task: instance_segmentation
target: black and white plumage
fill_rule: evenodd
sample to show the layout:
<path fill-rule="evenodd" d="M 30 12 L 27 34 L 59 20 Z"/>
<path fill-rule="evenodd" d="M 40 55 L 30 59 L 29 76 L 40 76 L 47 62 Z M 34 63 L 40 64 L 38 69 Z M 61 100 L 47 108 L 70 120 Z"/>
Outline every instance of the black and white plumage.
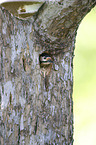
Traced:
<path fill-rule="evenodd" d="M 51 55 L 46 52 L 42 53 L 39 57 L 40 65 L 41 71 L 41 75 L 44 77 L 45 83 L 46 90 L 48 87 L 48 77 L 50 73 L 52 67 L 53 61 L 52 57 L 51 56 Z"/>
<path fill-rule="evenodd" d="M 51 57 L 48 53 L 42 53 L 40 56 L 40 64 L 41 66 L 45 65 L 49 65 L 49 64 L 53 63 L 53 61 Z"/>

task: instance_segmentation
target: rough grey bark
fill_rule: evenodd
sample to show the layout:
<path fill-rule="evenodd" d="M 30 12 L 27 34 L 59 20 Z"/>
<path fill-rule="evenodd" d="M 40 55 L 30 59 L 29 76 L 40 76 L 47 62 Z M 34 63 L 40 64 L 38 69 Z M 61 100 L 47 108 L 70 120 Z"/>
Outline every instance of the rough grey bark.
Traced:
<path fill-rule="evenodd" d="M 1 145 L 13 145 L 21 144 L 32 145 L 38 144 L 42 145 L 47 144 L 54 144 L 73 145 L 73 104 L 72 100 L 73 78 L 73 59 L 75 43 L 75 39 L 78 26 L 83 18 L 96 4 L 96 0 L 86 0 L 82 1 L 78 0 L 61 0 L 60 2 L 50 3 L 46 2 L 41 8 L 36 15 L 31 18 L 27 20 L 20 20 L 16 18 L 9 13 L 4 8 L 0 7 L 0 72 L 0 92 L 1 106 L 0 133 L 0 137 Z M 39 56 L 42 52 L 48 50 L 54 59 L 54 63 L 49 77 L 49 89 L 46 91 L 44 84 L 44 79 L 40 73 Z"/>

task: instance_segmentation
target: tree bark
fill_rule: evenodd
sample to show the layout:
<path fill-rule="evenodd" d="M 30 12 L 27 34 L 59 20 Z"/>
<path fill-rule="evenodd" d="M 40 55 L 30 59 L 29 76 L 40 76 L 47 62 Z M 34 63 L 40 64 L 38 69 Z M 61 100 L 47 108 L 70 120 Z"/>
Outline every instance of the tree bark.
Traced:
<path fill-rule="evenodd" d="M 32 145 L 39 144 L 41 145 L 50 144 L 73 145 L 73 102 L 72 98 L 73 82 L 73 60 L 75 44 L 75 40 L 78 27 L 80 23 L 83 18 L 96 4 L 96 0 L 86 0 L 82 1 L 78 0 L 62 0 L 58 2 L 45 2 L 36 14 L 27 20 L 21 20 L 11 15 L 8 11 L 1 7 L 0 8 L 0 38 L 1 36 L 0 45 L 0 96 L 1 104 L 0 135 L 1 145 L 15 145 L 19 144 Z M 44 79 L 41 75 L 41 70 L 39 60 L 39 56 L 43 51 L 47 51 L 51 54 L 54 61 L 51 72 L 48 78 L 49 82 L 48 87 L 46 91 Z"/>

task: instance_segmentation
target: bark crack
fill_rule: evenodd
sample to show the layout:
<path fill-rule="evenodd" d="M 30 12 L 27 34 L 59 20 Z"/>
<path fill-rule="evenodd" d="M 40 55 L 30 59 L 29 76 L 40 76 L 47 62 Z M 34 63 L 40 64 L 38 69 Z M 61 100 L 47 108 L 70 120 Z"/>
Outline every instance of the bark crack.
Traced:
<path fill-rule="evenodd" d="M 34 129 L 34 135 L 36 135 L 38 126 L 38 115 L 37 117 Z"/>
<path fill-rule="evenodd" d="M 18 145 L 20 144 L 20 126 L 19 124 L 18 133 Z"/>

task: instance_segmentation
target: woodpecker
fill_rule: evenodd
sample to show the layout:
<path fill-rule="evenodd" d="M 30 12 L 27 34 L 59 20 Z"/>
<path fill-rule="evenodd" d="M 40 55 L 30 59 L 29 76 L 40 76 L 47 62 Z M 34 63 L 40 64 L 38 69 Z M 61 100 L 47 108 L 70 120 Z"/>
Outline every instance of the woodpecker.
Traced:
<path fill-rule="evenodd" d="M 39 58 L 40 62 L 40 66 L 43 67 L 41 66 L 46 66 L 52 64 L 53 62 L 53 61 L 51 57 L 48 53 L 42 53 Z"/>
<path fill-rule="evenodd" d="M 46 52 L 45 52 L 39 55 L 40 66 L 41 70 L 41 75 L 44 77 L 45 81 L 45 86 L 47 90 L 48 87 L 48 77 L 50 73 L 52 67 L 53 61 L 52 57 L 51 56 L 51 55 Z"/>
<path fill-rule="evenodd" d="M 41 70 L 41 72 L 44 78 L 49 75 L 50 72 L 52 67 L 53 61 L 51 56 L 46 52 L 42 53 L 39 57 L 40 64 Z"/>

